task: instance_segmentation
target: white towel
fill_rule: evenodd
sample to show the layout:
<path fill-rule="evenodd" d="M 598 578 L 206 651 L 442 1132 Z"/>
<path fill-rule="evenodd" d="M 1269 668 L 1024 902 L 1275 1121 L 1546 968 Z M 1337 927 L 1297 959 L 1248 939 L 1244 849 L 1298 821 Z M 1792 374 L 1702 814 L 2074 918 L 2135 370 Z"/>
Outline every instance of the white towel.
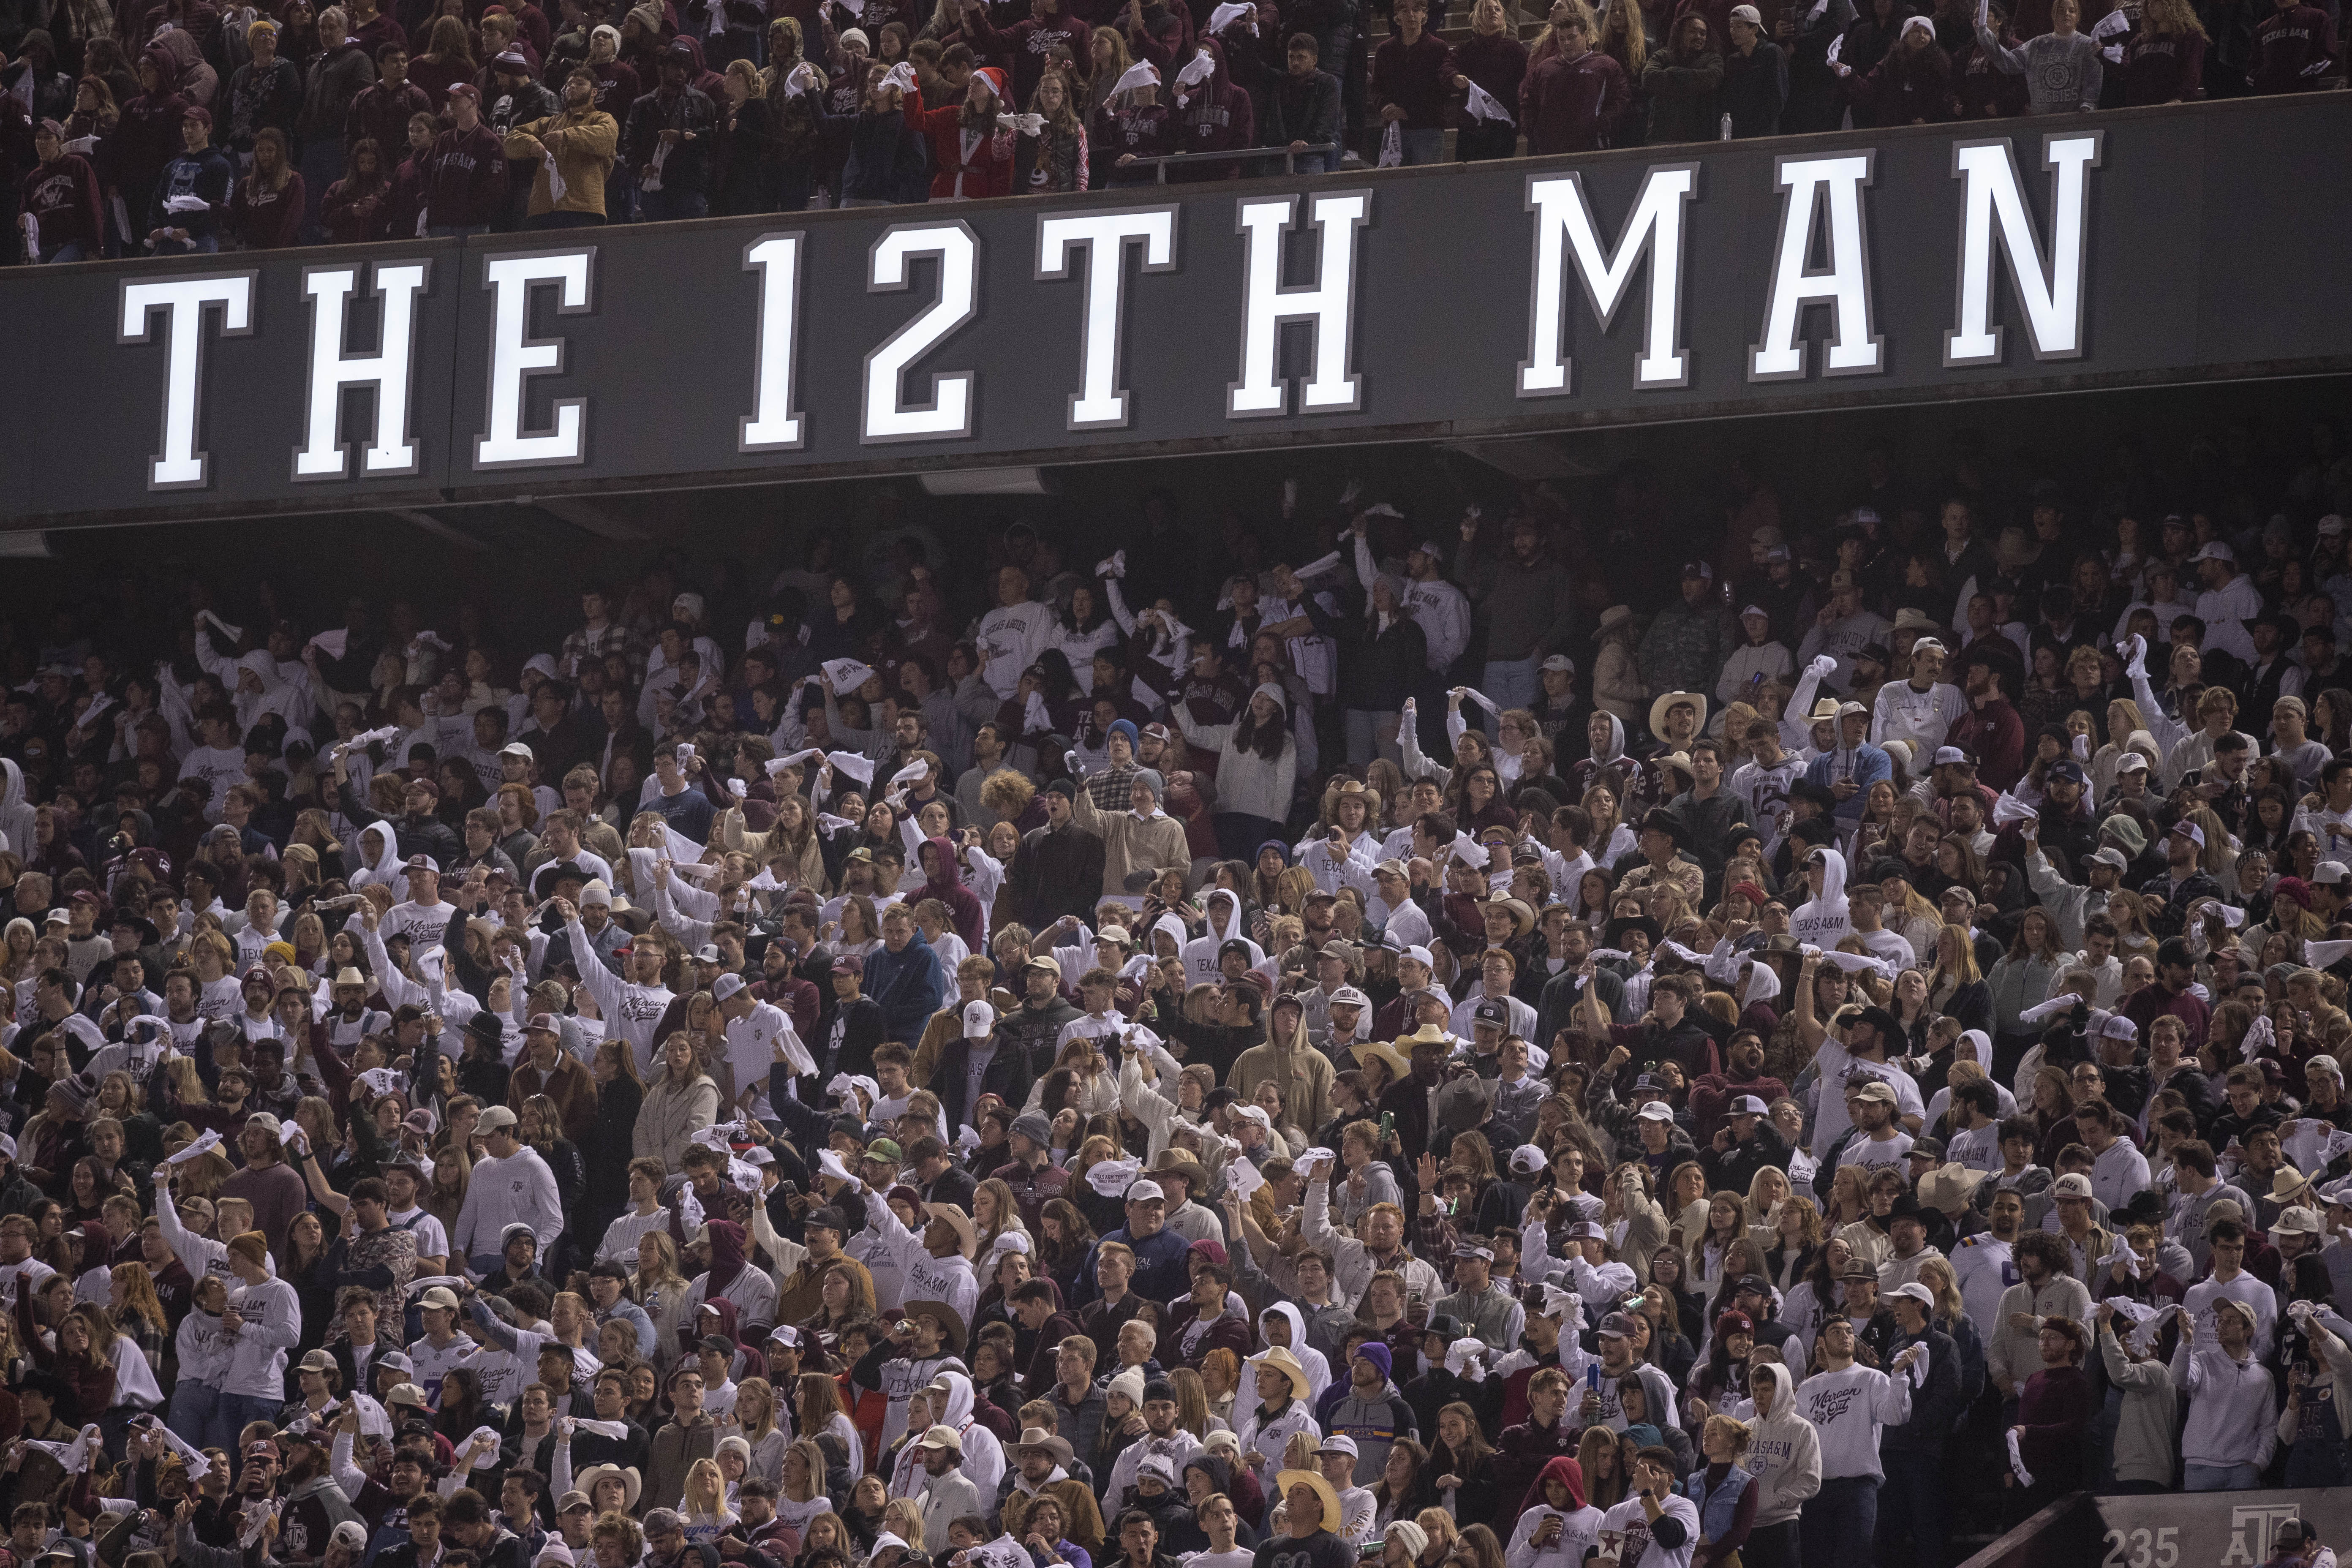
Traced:
<path fill-rule="evenodd" d="M 1473 81 L 1469 83 L 1466 110 L 1475 118 L 1483 121 L 1498 121 L 1505 124 L 1516 126 L 1516 120 L 1501 103 Z"/>

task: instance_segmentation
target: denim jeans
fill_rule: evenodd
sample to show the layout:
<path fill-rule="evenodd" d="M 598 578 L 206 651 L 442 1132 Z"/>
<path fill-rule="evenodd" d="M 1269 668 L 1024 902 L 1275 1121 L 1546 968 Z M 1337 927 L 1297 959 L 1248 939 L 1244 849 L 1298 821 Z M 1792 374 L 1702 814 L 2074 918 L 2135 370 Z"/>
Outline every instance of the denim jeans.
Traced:
<path fill-rule="evenodd" d="M 1442 159 L 1444 132 L 1442 129 L 1415 130 L 1404 129 L 1401 133 L 1403 166 L 1416 166 L 1438 163 Z"/>
<path fill-rule="evenodd" d="M 1822 1480 L 1820 1491 L 1801 1506 L 1799 1552 L 1805 1568 L 1867 1568 L 1873 1563 L 1879 1481 L 1865 1476 Z"/>
<path fill-rule="evenodd" d="M 2261 1468 L 2251 1463 L 2224 1467 L 2192 1464 L 2185 1465 L 2183 1490 L 2191 1492 L 2252 1489 L 2260 1485 Z"/>
<path fill-rule="evenodd" d="M 166 1424 L 193 1444 L 210 1444 L 220 1395 L 217 1389 L 192 1378 L 183 1377 L 176 1384 L 170 1395 Z"/>
<path fill-rule="evenodd" d="M 274 1421 L 286 1403 L 280 1397 L 237 1395 L 222 1393 L 217 1396 L 212 1430 L 216 1436 L 208 1439 L 206 1446 L 217 1446 L 224 1448 L 235 1458 L 242 1453 L 237 1439 L 245 1426 L 257 1421 Z"/>
<path fill-rule="evenodd" d="M 1540 659 L 1532 658 L 1516 660 L 1488 661 L 1484 667 L 1481 678 L 1483 692 L 1501 710 L 1532 709 L 1540 694 Z M 1485 721 L 1491 739 L 1498 727 L 1499 717 L 1490 715 Z"/>
<path fill-rule="evenodd" d="M 1399 710 L 1345 710 L 1346 753 L 1350 766 L 1363 767 L 1379 755 L 1401 763 L 1401 752 L 1397 738 Z"/>
<path fill-rule="evenodd" d="M 219 248 L 217 237 L 206 235 L 182 241 L 166 238 L 156 243 L 154 252 L 158 255 L 216 254 Z"/>
<path fill-rule="evenodd" d="M 44 248 L 39 258 L 41 264 L 78 262 L 87 258 L 82 242 L 76 240 Z"/>

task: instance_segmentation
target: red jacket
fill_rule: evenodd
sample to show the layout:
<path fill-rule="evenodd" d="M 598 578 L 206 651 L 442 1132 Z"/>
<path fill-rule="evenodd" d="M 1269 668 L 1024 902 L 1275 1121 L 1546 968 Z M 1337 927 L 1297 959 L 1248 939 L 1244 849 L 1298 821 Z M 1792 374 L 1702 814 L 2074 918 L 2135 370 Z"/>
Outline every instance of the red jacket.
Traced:
<path fill-rule="evenodd" d="M 1596 49 L 1570 61 L 1555 54 L 1529 73 L 1523 91 L 1520 121 L 1528 134 L 1529 155 L 1591 151 L 1601 148 L 1630 102 L 1631 90 L 1623 70 L 1614 59 Z"/>
<path fill-rule="evenodd" d="M 1009 195 L 1012 191 L 1014 145 L 1013 132 L 1001 127 L 988 127 L 976 136 L 968 136 L 961 120 L 966 105 L 960 101 L 936 109 L 907 107 L 906 122 L 928 139 L 936 173 L 930 193 L 932 200 L 958 198 L 971 199 Z"/>

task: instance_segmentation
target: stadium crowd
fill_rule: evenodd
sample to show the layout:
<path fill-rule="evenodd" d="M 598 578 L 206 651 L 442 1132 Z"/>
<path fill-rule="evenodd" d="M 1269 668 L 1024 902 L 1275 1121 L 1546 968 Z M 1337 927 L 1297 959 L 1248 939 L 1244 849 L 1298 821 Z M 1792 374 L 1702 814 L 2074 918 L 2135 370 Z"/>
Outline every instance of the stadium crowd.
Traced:
<path fill-rule="evenodd" d="M 2336 1 L 2108 0 L 2095 16 L 2076 0 L 1819 0 L 1554 1 L 1531 44 L 1514 0 L 1473 0 L 1449 43 L 1443 0 L 4 0 L 0 22 L 0 262 L 216 251 L 1087 190 L 1153 184 L 1167 154 L 1198 154 L 1169 173 L 1189 182 L 1284 171 L 1283 152 L 1302 170 L 1476 160 L 1874 126 L 1971 121 L 2344 86 Z"/>
<path fill-rule="evenodd" d="M 1188 521 L 1166 492 L 1094 549 L 1022 521 L 950 544 L 898 506 L 745 574 L 692 574 L 674 553 L 582 590 L 569 635 L 529 638 L 521 603 L 310 595 L 93 568 L 76 592 L 0 607 L 0 1513 L 16 1564 L 459 1568 L 1164 1568 L 1948 1566 L 1968 1536 L 2069 1494 L 2344 1485 L 2352 1054 L 2352 686 L 2343 657 L 2352 463 L 2326 426 L 2271 450 L 2233 428 L 2164 469 L 2135 448 L 2027 484 L 1964 433 L 1933 479 L 1873 447 L 1850 496 L 1801 521 L 1752 458 L 1727 468 L 1717 522 L 1671 515 L 1638 464 L 1577 500 L 1532 485 L 1440 519 L 1358 485 Z M 2334 1561 L 2296 1526 L 2274 1563 Z"/>

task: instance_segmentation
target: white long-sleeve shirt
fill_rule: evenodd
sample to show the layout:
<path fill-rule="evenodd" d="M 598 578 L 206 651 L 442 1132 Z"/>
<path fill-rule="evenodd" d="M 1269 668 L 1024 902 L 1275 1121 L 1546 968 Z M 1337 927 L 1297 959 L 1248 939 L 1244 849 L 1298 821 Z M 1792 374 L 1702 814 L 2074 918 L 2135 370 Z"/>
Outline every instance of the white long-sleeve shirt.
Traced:
<path fill-rule="evenodd" d="M 2253 1354 L 2242 1363 L 2232 1358 L 2202 1333 L 2201 1328 L 2194 1352 L 2186 1337 L 2179 1343 L 2171 1364 L 2174 1381 L 2189 1394 L 2189 1409 L 2181 1441 L 2181 1457 L 2185 1464 L 2227 1468 L 2241 1465 L 2267 1466 L 2276 1446 L 2276 1409 L 2272 1374 Z"/>
<path fill-rule="evenodd" d="M 466 1198 L 450 1237 L 453 1261 L 501 1252 L 504 1228 L 518 1222 L 530 1226 L 543 1255 L 564 1231 L 564 1218 L 559 1191 L 552 1172 L 536 1151 L 525 1145 L 507 1158 L 486 1157 L 474 1166 Z"/>
<path fill-rule="evenodd" d="M 228 1340 L 228 1362 L 219 1384 L 221 1394 L 276 1400 L 283 1398 L 287 1352 L 300 1341 L 302 1325 L 299 1300 L 291 1286 L 278 1279 L 267 1279 L 256 1284 L 237 1286 L 231 1290 L 228 1305 L 239 1314 L 242 1324 Z"/>
<path fill-rule="evenodd" d="M 1910 1383 L 1907 1373 L 1890 1375 L 1855 1363 L 1840 1372 L 1825 1372 L 1808 1378 L 1796 1393 L 1801 1413 L 1813 1425 L 1821 1439 L 1821 1473 L 1824 1480 L 1862 1477 L 1884 1479 L 1879 1452 L 1882 1427 L 1900 1425 L 1910 1417 Z"/>
<path fill-rule="evenodd" d="M 646 986 L 621 978 L 598 958 L 583 928 L 576 918 L 567 923 L 566 931 L 583 984 L 590 992 L 606 1023 L 606 1037 L 627 1039 L 637 1060 L 640 1076 L 650 1081 L 655 1076 L 653 1030 L 676 995 L 666 985 Z"/>
<path fill-rule="evenodd" d="M 902 1224 L 879 1194 L 869 1188 L 863 1189 L 869 1224 L 882 1245 L 895 1257 L 905 1279 L 905 1301 L 939 1300 L 951 1306 L 966 1324 L 972 1321 L 980 1289 L 970 1261 L 956 1253 L 941 1258 L 933 1257 L 920 1237 Z"/>

